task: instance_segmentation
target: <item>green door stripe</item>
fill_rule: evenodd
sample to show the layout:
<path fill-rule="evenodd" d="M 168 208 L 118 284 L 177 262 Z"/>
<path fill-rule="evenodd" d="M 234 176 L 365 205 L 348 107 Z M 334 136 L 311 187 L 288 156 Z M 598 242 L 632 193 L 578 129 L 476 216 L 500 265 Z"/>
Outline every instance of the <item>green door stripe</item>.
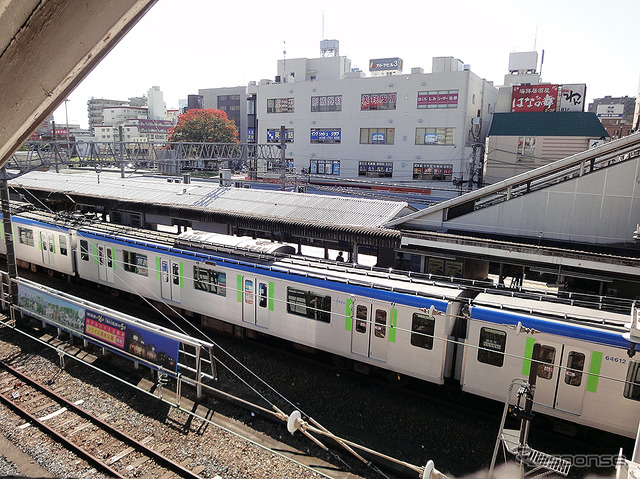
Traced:
<path fill-rule="evenodd" d="M 52 236 L 52 249 L 54 254 L 56 253 L 55 242 L 55 236 Z"/>
<path fill-rule="evenodd" d="M 99 264 L 98 257 L 98 245 L 97 243 L 93 243 L 94 249 L 94 264 L 98 265 Z"/>
<path fill-rule="evenodd" d="M 183 288 L 184 286 L 184 266 L 183 262 L 180 262 L 179 265 L 180 283 L 180 287 Z"/>
<path fill-rule="evenodd" d="M 536 341 L 535 338 L 529 337 L 526 340 L 524 355 L 523 365 L 522 370 L 522 375 L 528 377 L 530 373 L 531 364 L 531 360 L 533 353 L 534 346 Z"/>
<path fill-rule="evenodd" d="M 390 343 L 395 343 L 396 339 L 397 325 L 397 309 L 393 308 L 391 308 L 390 313 L 390 323 L 389 334 L 388 338 Z"/>
<path fill-rule="evenodd" d="M 599 376 L 601 368 L 603 353 L 601 352 L 595 351 L 592 352 L 587 383 L 586 387 L 586 391 L 596 393 L 598 385 L 599 380 Z"/>
<path fill-rule="evenodd" d="M 161 282 L 161 259 L 160 257 L 156 257 L 156 278 L 158 282 Z"/>
<path fill-rule="evenodd" d="M 242 302 L 242 277 L 241 275 L 237 275 L 237 302 L 240 303 Z"/>
<path fill-rule="evenodd" d="M 274 311 L 274 282 L 269 282 L 268 287 L 268 310 L 270 311 Z"/>
<path fill-rule="evenodd" d="M 112 263 L 112 268 L 115 272 L 116 268 L 115 251 L 115 248 L 111 248 L 111 253 L 112 253 L 111 257 Z"/>
<path fill-rule="evenodd" d="M 352 331 L 353 309 L 353 300 L 347 298 L 346 303 L 345 324 L 345 330 L 348 331 Z"/>
<path fill-rule="evenodd" d="M 43 248 L 42 247 L 42 232 L 39 232 L 38 239 L 39 237 L 39 248 L 41 252 Z"/>

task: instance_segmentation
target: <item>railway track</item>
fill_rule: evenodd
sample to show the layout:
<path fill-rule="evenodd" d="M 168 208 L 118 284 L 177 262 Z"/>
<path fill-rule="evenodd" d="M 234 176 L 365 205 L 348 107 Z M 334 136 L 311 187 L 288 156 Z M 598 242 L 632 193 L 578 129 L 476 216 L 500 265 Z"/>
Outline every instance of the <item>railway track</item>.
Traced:
<path fill-rule="evenodd" d="M 191 479 L 200 479 L 199 473 L 205 466 L 199 466 L 191 470 L 161 454 L 171 444 L 155 443 L 152 435 L 140 440 L 136 440 L 116 424 L 110 424 L 114 419 L 107 413 L 97 416 L 82 407 L 83 400 L 72 401 L 62 396 L 55 390 L 32 379 L 15 367 L 4 361 L 0 361 L 0 401 L 26 421 L 22 427 L 33 425 L 107 475 L 118 478 L 139 477 L 148 477 L 167 478 L 175 476 Z"/>

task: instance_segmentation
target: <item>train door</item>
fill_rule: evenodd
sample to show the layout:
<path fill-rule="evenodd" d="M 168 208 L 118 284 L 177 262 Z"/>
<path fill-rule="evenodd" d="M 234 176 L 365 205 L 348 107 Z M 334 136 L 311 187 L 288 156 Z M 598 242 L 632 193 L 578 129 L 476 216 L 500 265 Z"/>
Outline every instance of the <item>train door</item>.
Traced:
<path fill-rule="evenodd" d="M 268 314 L 269 310 L 268 305 L 269 298 L 268 297 L 268 291 L 269 285 L 265 282 L 260 282 L 260 280 L 257 284 L 257 291 L 256 322 L 257 325 L 263 327 L 268 328 Z"/>
<path fill-rule="evenodd" d="M 161 298 L 176 302 L 180 302 L 181 298 L 180 281 L 181 277 L 180 272 L 180 262 L 170 259 L 161 258 L 160 263 Z"/>
<path fill-rule="evenodd" d="M 571 347 L 565 346 L 562 359 L 562 363 L 564 367 L 559 373 L 560 375 L 558 384 L 555 408 L 559 410 L 578 415 L 581 414 L 586 387 L 587 377 L 584 373 L 584 368 L 586 363 L 587 351 Z"/>
<path fill-rule="evenodd" d="M 386 362 L 388 342 L 387 338 L 388 330 L 388 310 L 381 308 L 375 306 L 372 312 L 373 318 L 373 326 L 370 331 L 370 357 L 382 361 Z"/>
<path fill-rule="evenodd" d="M 114 283 L 114 278 L 113 265 L 114 267 L 113 250 L 107 245 L 98 243 L 96 252 L 97 256 L 98 272 L 100 280 L 105 282 Z"/>
<path fill-rule="evenodd" d="M 351 351 L 353 353 L 379 360 L 386 361 L 387 351 L 387 336 L 388 330 L 387 325 L 388 311 L 371 303 L 364 302 L 354 303 L 355 313 L 355 323 L 352 332 Z"/>
<path fill-rule="evenodd" d="M 42 256 L 42 260 L 43 264 L 53 266 L 55 262 L 55 244 L 54 235 L 51 233 L 40 231 L 41 250 Z"/>
<path fill-rule="evenodd" d="M 256 324 L 256 282 L 254 278 L 242 277 L 242 320 L 247 323 Z"/>
<path fill-rule="evenodd" d="M 531 368 L 536 377 L 536 383 L 534 397 L 534 403 L 553 409 L 554 405 L 559 373 L 559 366 L 561 363 L 562 349 L 562 345 L 554 343 L 537 343 L 534 345 Z"/>

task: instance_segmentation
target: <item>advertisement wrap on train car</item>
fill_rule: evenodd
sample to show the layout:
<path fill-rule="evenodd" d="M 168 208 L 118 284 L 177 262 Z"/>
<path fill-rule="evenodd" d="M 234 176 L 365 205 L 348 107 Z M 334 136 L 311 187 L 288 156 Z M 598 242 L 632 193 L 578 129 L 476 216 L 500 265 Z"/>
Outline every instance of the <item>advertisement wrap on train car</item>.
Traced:
<path fill-rule="evenodd" d="M 100 340 L 100 346 L 105 347 L 117 353 L 122 351 L 162 367 L 167 370 L 177 372 L 179 341 L 155 332 L 146 329 L 121 319 L 117 319 L 75 304 L 21 284 L 18 293 L 18 305 L 25 311 L 54 326 L 59 327 L 69 333 L 83 336 L 88 339 L 93 338 Z"/>

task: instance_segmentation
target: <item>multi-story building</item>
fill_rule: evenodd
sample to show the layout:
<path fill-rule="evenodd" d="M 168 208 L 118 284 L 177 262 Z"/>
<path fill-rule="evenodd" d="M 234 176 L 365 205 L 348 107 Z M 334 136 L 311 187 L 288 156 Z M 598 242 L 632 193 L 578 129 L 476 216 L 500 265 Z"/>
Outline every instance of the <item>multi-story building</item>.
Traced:
<path fill-rule="evenodd" d="M 467 180 L 474 170 L 468 167 L 482 158 L 482 150 L 497 100 L 497 90 L 492 83 L 478 76 L 459 60 L 451 57 L 433 58 L 431 73 L 424 73 L 423 68 L 413 68 L 410 73 L 401 73 L 403 63 L 399 58 L 370 64 L 372 73 L 381 69 L 389 70 L 394 74 L 368 77 L 361 71 L 351 71 L 351 62 L 345 57 L 329 56 L 315 59 L 288 59 L 279 61 L 276 81 L 262 80 L 256 86 L 257 96 L 256 107 L 258 127 L 255 132 L 258 143 L 280 142 L 281 127 L 285 126 L 287 163 L 298 171 L 333 178 L 405 182 L 441 181 L 450 184 L 454 179 Z"/>
<path fill-rule="evenodd" d="M 634 129 L 634 113 L 636 106 L 636 98 L 627 96 L 621 97 L 616 97 L 606 96 L 603 98 L 598 98 L 588 105 L 588 112 L 595 113 L 612 139 L 616 139 L 629 135 Z"/>
<path fill-rule="evenodd" d="M 239 141 L 243 143 L 255 141 L 255 109 L 251 107 L 255 104 L 255 93 L 251 94 L 250 90 L 256 90 L 254 84 L 250 84 L 248 88 L 243 86 L 221 88 L 199 89 L 199 94 L 203 99 L 203 108 L 210 109 L 218 109 L 224 111 L 229 119 L 235 123 L 239 133 Z"/>
<path fill-rule="evenodd" d="M 147 141 L 167 141 L 170 128 L 175 125 L 177 118 L 176 110 L 167 111 L 162 92 L 158 86 L 152 86 L 148 92 L 148 97 L 133 97 L 126 102 L 107 100 L 94 101 L 93 99 L 89 101 L 90 111 L 97 111 L 98 106 L 102 106 L 99 117 L 97 113 L 93 113 L 94 121 L 100 121 L 93 124 L 92 128 L 97 141 Z"/>
<path fill-rule="evenodd" d="M 124 100 L 112 100 L 100 98 L 98 99 L 92 98 L 87 101 L 87 107 L 89 128 L 95 135 L 94 126 L 101 125 L 104 123 L 103 110 L 106 108 L 125 105 L 129 105 L 129 102 Z"/>
<path fill-rule="evenodd" d="M 537 69 L 538 56 L 536 52 L 517 52 L 510 55 L 509 74 L 505 76 L 504 85 L 500 86 L 497 106 L 487 141 L 483 169 L 483 183 L 492 184 L 586 150 L 609 135 L 593 113 L 584 112 L 586 84 L 557 84 L 543 83 Z"/>

